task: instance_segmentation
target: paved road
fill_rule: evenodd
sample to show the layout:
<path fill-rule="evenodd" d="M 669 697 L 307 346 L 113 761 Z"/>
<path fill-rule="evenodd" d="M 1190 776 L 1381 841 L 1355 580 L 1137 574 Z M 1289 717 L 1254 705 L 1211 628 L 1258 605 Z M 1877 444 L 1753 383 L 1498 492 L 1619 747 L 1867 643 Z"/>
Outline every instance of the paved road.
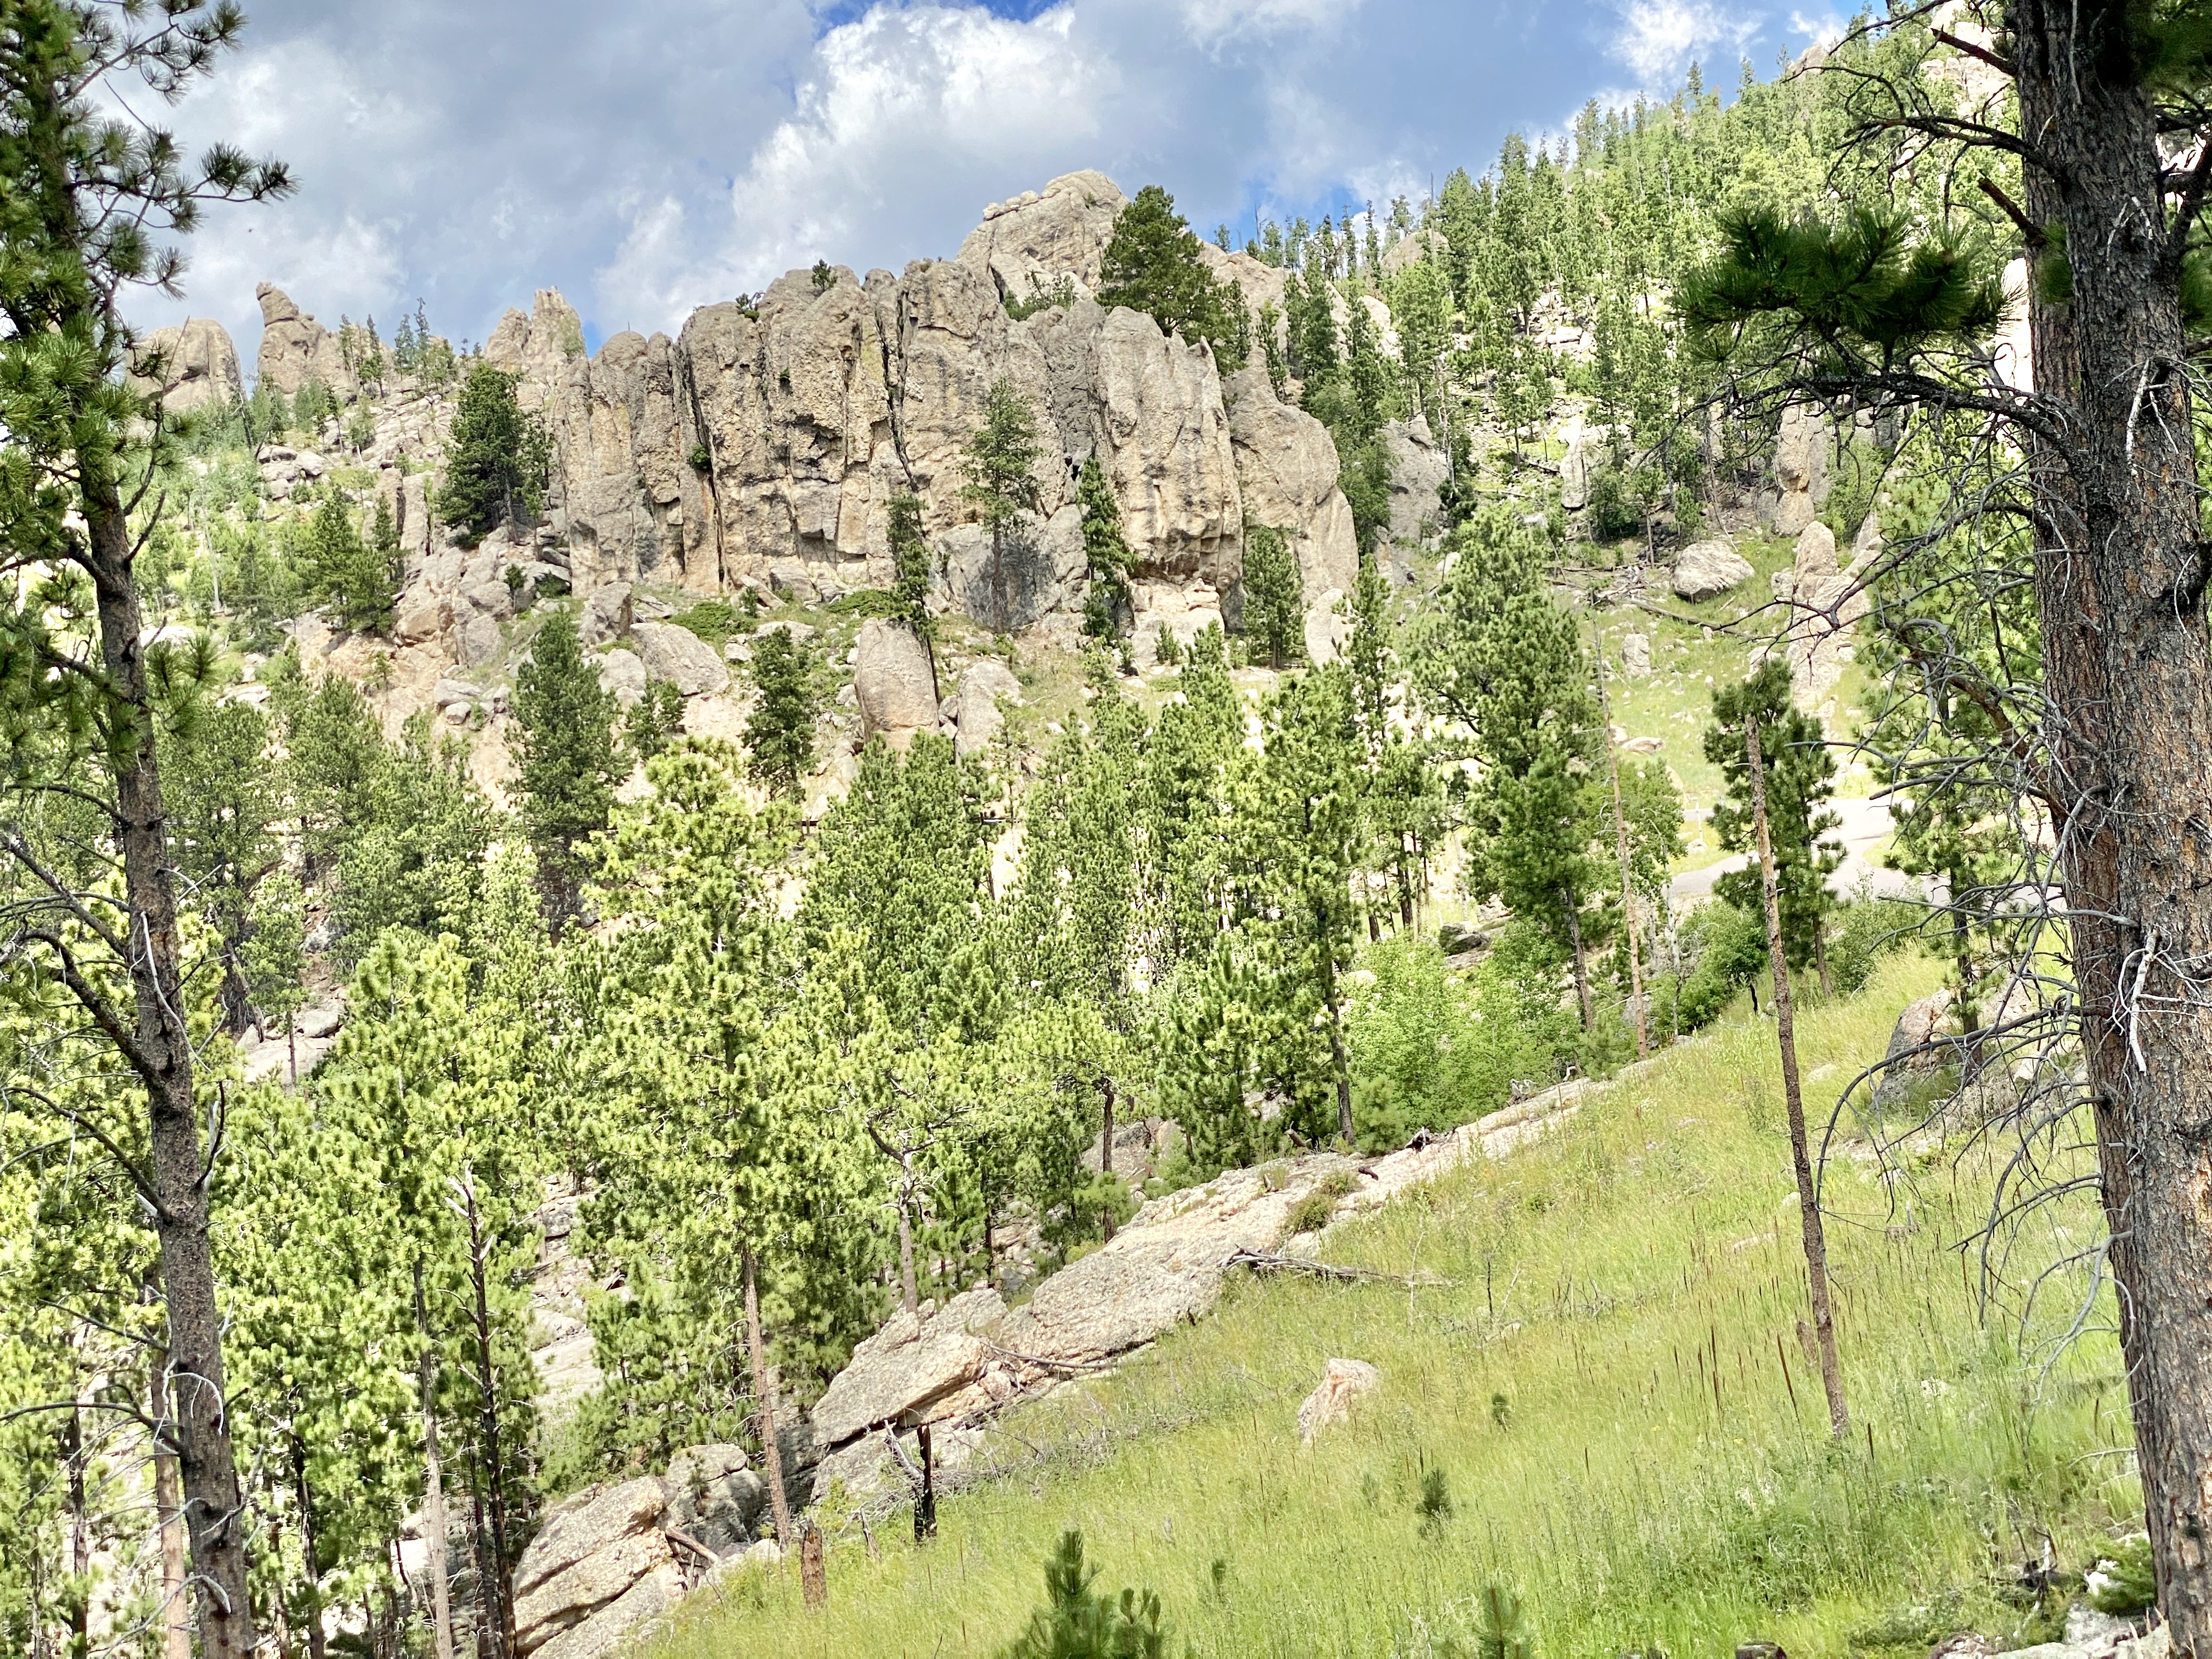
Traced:
<path fill-rule="evenodd" d="M 1871 851 L 1892 830 L 1892 818 L 1886 801 L 1843 798 L 1832 803 L 1843 824 L 1833 835 L 1845 848 L 1846 858 L 1831 879 L 1831 888 L 1840 894 L 1850 894 L 1866 879 L 1876 894 L 1917 896 L 1922 890 L 1917 881 L 1872 862 Z M 1739 853 L 1699 869 L 1677 875 L 1670 884 L 1670 897 L 1678 908 L 1709 897 L 1720 875 L 1746 866 L 1748 856 Z"/>

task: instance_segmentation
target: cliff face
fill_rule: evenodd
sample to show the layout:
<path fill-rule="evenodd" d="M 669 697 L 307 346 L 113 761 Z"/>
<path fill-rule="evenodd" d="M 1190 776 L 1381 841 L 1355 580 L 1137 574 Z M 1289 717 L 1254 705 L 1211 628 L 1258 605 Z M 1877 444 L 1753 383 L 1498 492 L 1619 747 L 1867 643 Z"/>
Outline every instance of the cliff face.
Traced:
<path fill-rule="evenodd" d="M 1309 574 L 1310 599 L 1348 585 L 1355 554 L 1329 437 L 1316 421 L 1275 402 L 1262 376 L 1243 376 L 1234 419 L 1210 350 L 1165 335 L 1143 313 L 1101 308 L 1089 295 L 1121 195 L 1102 174 L 1080 173 L 994 210 L 952 260 L 916 260 L 902 273 L 791 272 L 751 307 L 721 303 L 694 313 L 676 339 L 620 333 L 587 356 L 578 316 L 556 291 L 541 290 L 529 314 L 510 311 L 485 344 L 486 359 L 522 376 L 522 398 L 545 418 L 556 446 L 551 527 L 566 544 L 578 589 L 646 578 L 707 595 L 747 585 L 847 590 L 889 583 L 888 502 L 899 493 L 916 494 L 940 562 L 943 603 L 988 621 L 996 605 L 987 539 L 961 499 L 963 456 L 994 382 L 1008 377 L 1038 418 L 1040 521 L 1000 555 L 1008 623 L 1018 629 L 1080 607 L 1084 577 L 1073 489 L 1084 460 L 1097 455 L 1114 488 L 1137 561 L 1139 613 L 1235 606 L 1247 517 L 1292 532 Z M 1058 291 L 1074 299 L 1016 321 L 1004 301 Z"/>

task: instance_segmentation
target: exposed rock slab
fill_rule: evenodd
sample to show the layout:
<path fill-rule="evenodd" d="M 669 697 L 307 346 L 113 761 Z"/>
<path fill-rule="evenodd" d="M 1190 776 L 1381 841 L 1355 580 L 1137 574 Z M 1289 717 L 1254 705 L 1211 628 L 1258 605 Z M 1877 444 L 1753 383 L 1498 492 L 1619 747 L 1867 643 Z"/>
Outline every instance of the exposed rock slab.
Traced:
<path fill-rule="evenodd" d="M 1381 1380 L 1379 1370 L 1369 1362 L 1333 1357 L 1326 1361 L 1322 1379 L 1302 1403 L 1296 1418 L 1301 1443 L 1309 1445 L 1324 1429 L 1348 1420 L 1354 1401 L 1379 1389 Z"/>
<path fill-rule="evenodd" d="M 1690 544 L 1678 556 L 1673 569 L 1672 586 L 1676 596 L 1688 602 L 1701 602 L 1723 596 L 1749 580 L 1755 573 L 1754 567 L 1724 541 L 1709 540 Z"/>
<path fill-rule="evenodd" d="M 1310 604 L 1330 590 L 1350 592 L 1357 580 L 1358 556 L 1351 510 L 1338 484 L 1340 465 L 1333 439 L 1319 420 L 1277 399 L 1264 368 L 1248 368 L 1228 377 L 1223 390 L 1230 403 L 1229 428 L 1235 452 L 1245 520 L 1285 532 L 1298 557 L 1304 596 Z"/>
<path fill-rule="evenodd" d="M 893 747 L 904 749 L 915 732 L 934 730 L 939 720 L 939 707 L 927 647 L 908 627 L 884 618 L 871 618 L 862 624 L 856 640 L 854 682 L 861 717 L 863 738 L 881 733 Z"/>
<path fill-rule="evenodd" d="M 240 362 L 231 337 L 221 323 L 208 319 L 190 319 L 181 325 L 156 330 L 144 337 L 133 349 L 134 362 L 151 368 L 151 359 L 159 357 L 161 366 L 161 397 L 164 408 L 179 414 L 243 399 L 245 393 Z"/>

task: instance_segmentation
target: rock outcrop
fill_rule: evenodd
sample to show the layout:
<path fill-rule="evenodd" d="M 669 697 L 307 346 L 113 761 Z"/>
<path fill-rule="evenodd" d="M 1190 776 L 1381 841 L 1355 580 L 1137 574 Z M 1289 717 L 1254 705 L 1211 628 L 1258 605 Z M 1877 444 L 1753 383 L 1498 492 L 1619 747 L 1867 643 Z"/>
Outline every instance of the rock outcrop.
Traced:
<path fill-rule="evenodd" d="M 910 629 L 891 621 L 874 617 L 863 623 L 856 641 L 854 681 L 865 738 L 881 733 L 894 748 L 904 750 L 916 732 L 934 730 L 939 722 L 940 708 L 927 648 Z"/>
<path fill-rule="evenodd" d="M 1312 1225 L 1302 1209 L 1316 1193 L 1331 1195 L 1338 1215 L 1368 1210 L 1474 1156 L 1498 1156 L 1571 1113 L 1577 1103 L 1556 1091 L 1364 1164 L 1334 1153 L 1318 1153 L 1261 1170 L 1230 1170 L 1203 1186 L 1152 1200 L 1100 1249 L 1042 1280 L 1025 1304 L 1009 1311 L 995 1290 L 979 1288 L 956 1297 L 941 1309 L 899 1315 L 858 1349 L 816 1407 L 811 1423 L 822 1460 L 814 1473 L 814 1492 L 865 1498 L 890 1479 L 886 1435 L 933 1424 L 940 1457 L 978 1420 L 1012 1401 L 1107 1369 L 1175 1326 L 1210 1312 L 1236 1262 L 1279 1249 L 1295 1225 Z"/>
<path fill-rule="evenodd" d="M 1777 579 L 1780 594 L 1791 604 L 1788 647 L 1795 698 L 1802 707 L 1814 708 L 1833 690 L 1842 673 L 1853 624 L 1871 608 L 1871 596 L 1858 577 L 1859 560 L 1848 570 L 1839 564 L 1835 537 L 1826 524 L 1816 520 L 1804 526 L 1798 537 L 1790 572 Z M 1879 550 L 1878 532 L 1868 543 L 1869 549 Z"/>
<path fill-rule="evenodd" d="M 1422 541 L 1437 534 L 1443 520 L 1440 491 L 1449 476 L 1449 459 L 1436 441 L 1425 418 L 1416 413 L 1410 421 L 1387 422 L 1382 434 L 1390 460 L 1389 532 L 1395 539 Z"/>
<path fill-rule="evenodd" d="M 1077 297 L 1091 297 L 1099 286 L 1102 258 L 1115 218 L 1128 199 L 1109 178 L 1088 169 L 1054 179 L 1042 192 L 1033 191 L 987 208 L 983 221 L 963 242 L 957 262 L 994 281 L 1000 297 L 1025 303 L 1053 296 L 1066 283 Z"/>
<path fill-rule="evenodd" d="M 541 290 L 529 313 L 509 311 L 485 343 L 485 360 L 520 376 L 520 398 L 546 421 L 556 453 L 548 514 L 579 593 L 646 577 L 706 596 L 750 586 L 821 597 L 889 584 L 888 504 L 902 493 L 919 496 L 941 582 L 937 603 L 1010 629 L 1080 608 L 1085 578 L 1073 487 L 1084 460 L 1098 458 L 1115 493 L 1139 583 L 1204 591 L 1214 605 L 1236 592 L 1247 520 L 1294 532 L 1311 596 L 1348 586 L 1356 562 L 1333 442 L 1320 423 L 1277 401 L 1261 373 L 1256 392 L 1228 400 L 1210 349 L 1164 334 L 1147 314 L 1099 307 L 1091 296 L 1122 194 L 1103 174 L 1079 172 L 993 210 L 953 259 L 913 261 L 903 272 L 792 271 L 753 302 L 711 305 L 694 313 L 676 337 L 617 333 L 588 353 L 578 314 L 556 291 Z M 1012 385 L 1038 423 L 1037 514 L 993 553 L 963 494 L 963 451 L 981 425 L 987 392 L 1001 380 Z M 313 370 L 338 386 L 333 340 L 277 290 L 264 289 L 264 374 L 289 392 Z M 1255 293 L 1279 288 L 1282 274 L 1244 256 L 1221 256 Z M 1035 298 L 1031 283 L 1066 301 L 1017 320 L 1005 302 Z"/>
<path fill-rule="evenodd" d="M 337 337 L 298 307 L 282 289 L 264 282 L 256 290 L 264 324 L 258 359 L 258 381 L 291 398 L 311 379 L 318 380 L 343 404 L 355 400 L 360 390 L 346 364 Z"/>
<path fill-rule="evenodd" d="M 1377 1368 L 1369 1362 L 1331 1357 L 1326 1363 L 1322 1381 L 1301 1404 L 1297 1419 L 1300 1443 L 1310 1445 L 1323 1429 L 1348 1420 L 1353 1401 L 1380 1389 L 1381 1376 Z"/>
<path fill-rule="evenodd" d="M 1018 705 L 1021 700 L 1021 684 L 1012 672 L 996 660 L 984 658 L 964 670 L 954 696 L 948 700 L 956 727 L 956 748 L 962 756 L 979 754 L 987 750 L 1006 722 L 1001 705 Z"/>
<path fill-rule="evenodd" d="M 1791 404 L 1783 411 L 1772 470 L 1780 495 L 1772 517 L 1775 534 L 1794 538 L 1813 521 L 1828 495 L 1827 453 L 1831 436 L 1829 424 L 1819 410 L 1800 404 Z"/>
<path fill-rule="evenodd" d="M 174 413 L 187 413 L 215 404 L 241 400 L 245 394 L 240 363 L 233 340 L 221 323 L 207 319 L 190 319 L 181 325 L 154 331 L 138 341 L 133 351 L 134 364 L 149 371 L 143 380 L 144 390 L 153 390 L 150 370 L 157 359 L 161 367 L 160 392 L 164 408 Z"/>
<path fill-rule="evenodd" d="M 1692 603 L 1718 598 L 1741 586 L 1755 574 L 1754 568 L 1725 541 L 1709 540 L 1690 544 L 1677 556 L 1672 574 L 1672 588 L 1677 597 Z"/>

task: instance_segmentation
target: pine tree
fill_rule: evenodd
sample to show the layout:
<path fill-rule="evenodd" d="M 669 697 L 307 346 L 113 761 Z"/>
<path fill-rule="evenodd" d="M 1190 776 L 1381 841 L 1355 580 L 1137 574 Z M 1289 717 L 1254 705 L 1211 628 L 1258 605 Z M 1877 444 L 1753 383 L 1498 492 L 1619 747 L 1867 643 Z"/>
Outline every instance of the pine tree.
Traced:
<path fill-rule="evenodd" d="M 243 957 L 254 929 L 257 889 L 278 865 L 275 826 L 285 806 L 277 769 L 270 760 L 268 721 L 258 710 L 238 702 L 223 702 L 182 725 L 163 753 L 176 786 L 169 832 L 177 871 L 217 939 L 222 968 L 222 1005 L 225 1030 L 236 1037 L 252 1023 L 253 1003 Z"/>
<path fill-rule="evenodd" d="M 1265 651 L 1269 667 L 1279 671 L 1302 653 L 1304 611 L 1301 576 L 1297 558 L 1284 532 L 1269 526 L 1247 523 L 1243 579 L 1246 633 Z"/>
<path fill-rule="evenodd" d="M 795 796 L 804 778 L 813 771 L 816 750 L 816 724 L 825 701 L 822 687 L 823 670 L 818 653 L 787 628 L 774 628 L 756 636 L 750 669 L 757 700 L 745 729 L 752 775 L 783 797 Z"/>
<path fill-rule="evenodd" d="M 1084 631 L 1088 636 L 1103 641 L 1118 638 L 1133 611 L 1127 577 L 1134 562 L 1122 533 L 1118 501 L 1096 454 L 1085 459 L 1079 477 L 1077 502 L 1081 516 L 1089 586 L 1085 600 Z"/>
<path fill-rule="evenodd" d="M 1118 1598 L 1095 1592 L 1096 1571 L 1085 1569 L 1082 1534 L 1070 1528 L 1045 1566 L 1046 1606 L 1035 1613 L 1024 1635 L 1000 1652 L 1000 1659 L 1165 1659 L 1173 1632 L 1163 1623 L 1158 1597 L 1152 1592 L 1125 1589 Z"/>
<path fill-rule="evenodd" d="M 963 451 L 963 466 L 968 481 L 962 489 L 962 498 L 973 505 L 991 534 L 993 628 L 1002 632 L 1010 625 L 1004 574 L 1004 547 L 1008 536 L 1018 530 L 1023 516 L 1041 510 L 1041 491 L 1034 471 L 1041 451 L 1036 418 L 1009 376 L 994 380 L 986 396 L 981 427 Z"/>
<path fill-rule="evenodd" d="M 892 495 L 888 506 L 887 538 L 893 563 L 893 612 L 922 643 L 930 660 L 933 693 L 941 696 L 935 653 L 938 628 L 927 604 L 932 584 L 932 561 L 923 520 L 923 504 L 920 497 L 908 492 Z"/>
<path fill-rule="evenodd" d="M 1604 918 L 1583 914 L 1589 896 L 1606 887 L 1602 863 L 1589 853 L 1599 830 L 1597 720 L 1589 668 L 1576 625 L 1546 592 L 1544 539 L 1504 507 L 1490 507 L 1462 526 L 1454 537 L 1460 559 L 1444 589 L 1443 613 L 1419 669 L 1425 689 L 1442 710 L 1467 726 L 1483 769 L 1469 799 L 1469 819 L 1479 830 L 1468 877 L 1470 890 L 1497 897 L 1558 943 L 1571 961 L 1584 1030 L 1595 1021 L 1586 957 Z"/>
<path fill-rule="evenodd" d="M 303 528 L 298 555 L 307 593 L 328 604 L 343 628 L 379 635 L 390 629 L 396 601 L 397 530 L 391 521 L 389 508 L 380 499 L 374 544 L 362 540 L 349 505 L 336 492 L 322 499 Z"/>
<path fill-rule="evenodd" d="M 170 99 L 186 96 L 238 41 L 244 19 L 237 7 L 178 3 L 155 9 L 19 0 L 0 34 L 0 236 L 9 252 L 0 280 L 0 424 L 9 435 L 0 513 L 10 528 L 0 561 L 0 629 L 10 661 L 31 665 L 0 690 L 11 740 L 4 848 L 27 893 L 14 910 L 15 974 L 36 994 L 78 1004 L 83 1029 L 64 1042 L 145 1103 L 143 1130 L 122 1130 L 143 1162 L 118 1181 L 144 1194 L 158 1243 L 161 1340 L 178 1373 L 195 1380 L 173 1401 L 173 1419 L 204 1659 L 246 1659 L 258 1646 L 248 1567 L 249 1535 L 235 1453 L 210 1221 L 210 1160 L 200 1128 L 214 1102 L 199 1086 L 187 969 L 156 738 L 172 691 L 211 677 L 211 653 L 147 647 L 134 565 L 141 547 L 131 514 L 143 468 L 125 453 L 153 410 L 129 382 L 131 295 L 146 286 L 174 290 L 184 261 L 162 239 L 189 233 L 210 200 L 277 200 L 293 187 L 281 163 L 254 163 L 222 142 L 189 161 L 167 133 L 149 127 L 112 93 L 142 78 Z M 88 925 L 85 895 L 44 860 L 27 861 L 21 828 L 65 793 L 107 868 L 90 903 L 112 923 Z"/>
<path fill-rule="evenodd" d="M 516 398 L 516 378 L 478 360 L 471 365 L 459 397 L 447 447 L 445 477 L 438 494 L 438 511 L 444 520 L 479 538 L 501 525 L 526 523 L 543 506 L 550 475 L 552 444 L 541 420 L 523 412 Z"/>
<path fill-rule="evenodd" d="M 1828 981 L 1825 947 L 1825 919 L 1837 902 L 1827 881 L 1843 860 L 1842 847 L 1825 839 L 1841 822 L 1829 808 L 1837 769 L 1818 720 L 1794 707 L 1788 659 L 1777 653 L 1740 685 L 1719 688 L 1713 694 L 1714 724 L 1704 736 L 1706 758 L 1721 768 L 1731 795 L 1713 808 L 1712 822 L 1723 848 L 1743 852 L 1753 846 L 1743 724 L 1755 720 L 1760 726 L 1767 814 L 1771 826 L 1784 945 L 1792 967 L 1817 964 L 1825 989 Z M 1723 900 L 1753 912 L 1759 908 L 1759 872 L 1755 864 L 1718 878 L 1715 890 Z"/>
<path fill-rule="evenodd" d="M 1212 346 L 1224 371 L 1243 366 L 1240 355 L 1232 361 L 1235 317 L 1242 309 L 1242 299 L 1232 286 L 1215 280 L 1205 262 L 1200 240 L 1175 209 L 1172 197 L 1159 185 L 1146 185 L 1119 214 L 1103 257 L 1097 299 L 1105 307 L 1124 307 L 1152 314 L 1164 331 Z"/>
<path fill-rule="evenodd" d="M 614 697 L 600 687 L 596 669 L 583 655 L 572 617 L 557 611 L 535 637 L 531 660 L 517 673 L 514 708 L 519 726 L 518 777 L 524 822 L 537 855 L 548 915 L 557 927 L 574 915 L 586 866 L 585 844 L 608 824 L 615 787 L 628 771 L 617 751 Z"/>

